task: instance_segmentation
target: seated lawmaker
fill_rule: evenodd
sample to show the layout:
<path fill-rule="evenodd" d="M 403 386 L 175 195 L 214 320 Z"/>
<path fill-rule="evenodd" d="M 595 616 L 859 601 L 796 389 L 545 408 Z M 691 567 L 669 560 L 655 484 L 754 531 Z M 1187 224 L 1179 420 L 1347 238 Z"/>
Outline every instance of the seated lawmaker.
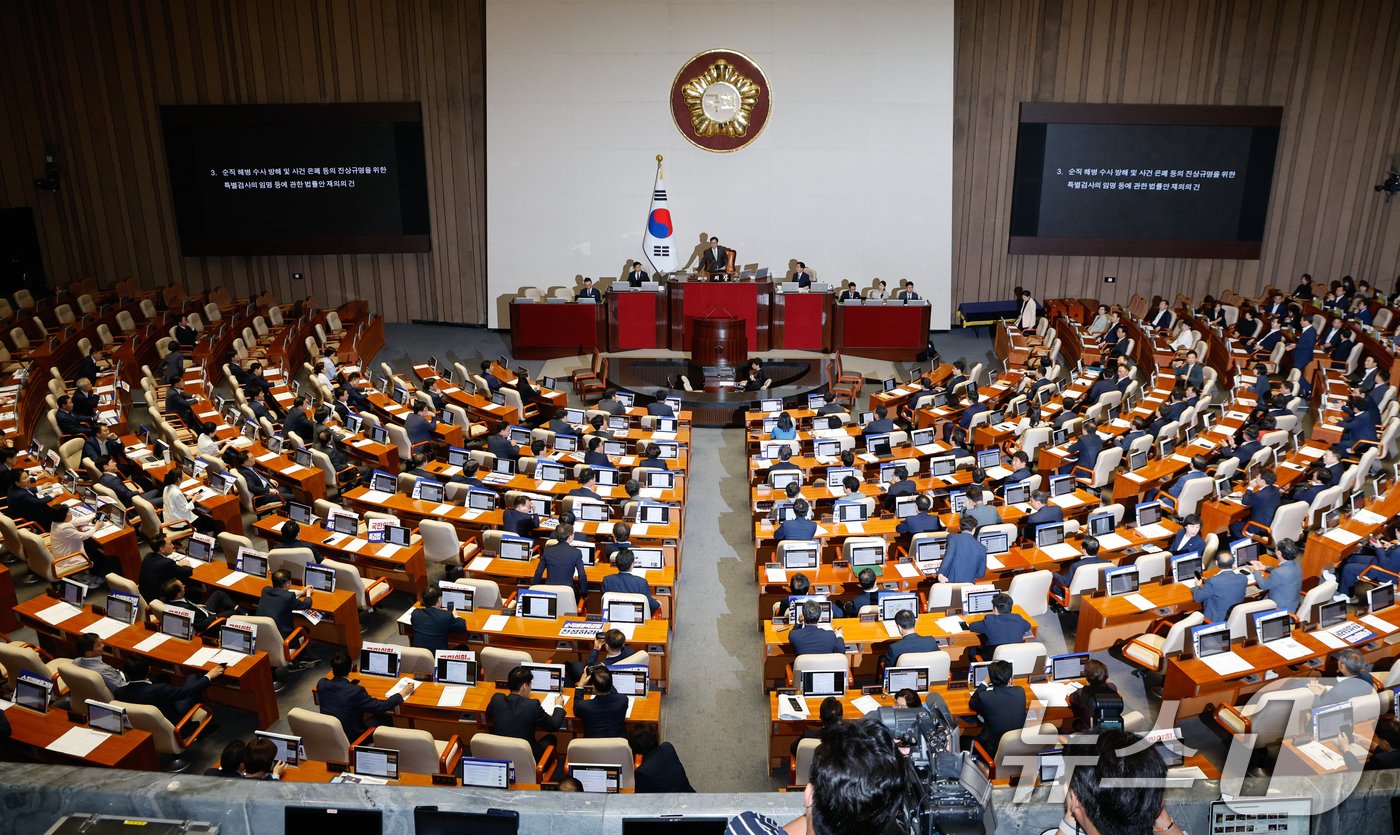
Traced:
<path fill-rule="evenodd" d="M 995 757 L 1001 738 L 1006 732 L 1024 727 L 1027 719 L 1027 698 L 1025 689 L 1011 684 L 1013 676 L 1013 665 L 1008 660 L 993 661 L 988 671 L 988 682 L 978 686 L 969 699 L 969 707 L 980 719 L 983 729 L 975 739 L 989 755 Z"/>
<path fill-rule="evenodd" d="M 1234 570 L 1234 556 L 1227 550 L 1222 550 L 1216 554 L 1216 565 L 1218 572 L 1192 590 L 1192 599 L 1201 604 L 1205 620 L 1215 623 L 1225 622 L 1230 610 L 1236 605 L 1244 600 L 1248 584 L 1246 578 L 1240 573 Z M 1202 573 L 1197 571 L 1197 579 L 1202 580 Z"/>
<path fill-rule="evenodd" d="M 894 621 L 901 637 L 890 645 L 884 657 L 884 664 L 886 669 L 899 666 L 899 658 L 906 653 L 934 652 L 942 649 L 939 640 L 931 636 L 918 635 L 917 630 L 918 617 L 915 612 L 905 609 L 897 612 Z"/>
<path fill-rule="evenodd" d="M 918 513 L 901 520 L 896 529 L 900 535 L 911 536 L 918 533 L 943 531 L 942 521 L 934 511 L 932 501 L 927 494 L 918 494 L 915 499 L 915 506 Z"/>
<path fill-rule="evenodd" d="M 648 601 L 651 613 L 655 614 L 661 607 L 660 601 L 651 595 L 651 588 L 645 579 L 631 573 L 635 558 L 631 550 L 625 548 L 613 554 L 613 564 L 617 570 L 616 574 L 605 577 L 602 583 L 602 592 L 606 594 L 612 592 L 644 595 Z"/>
<path fill-rule="evenodd" d="M 411 645 L 427 649 L 434 652 L 447 649 L 450 636 L 466 634 L 466 621 L 453 612 L 441 607 L 441 588 L 435 583 L 431 583 L 423 591 L 420 599 L 422 605 L 411 610 L 410 623 L 412 634 Z"/>
<path fill-rule="evenodd" d="M 406 684 L 402 694 L 396 694 L 384 699 L 373 698 L 359 682 L 350 680 L 351 659 L 345 651 L 339 649 L 331 659 L 332 678 L 322 680 L 316 685 L 317 701 L 321 713 L 336 718 L 340 723 L 348 739 L 353 741 L 363 735 L 368 728 L 365 719 L 366 714 L 386 715 L 402 704 L 407 695 L 411 695 L 417 685 L 411 682 Z M 495 733 L 506 735 L 496 719 L 488 706 L 488 716 L 493 719 Z M 530 674 L 526 670 L 525 675 L 528 684 Z M 497 694 L 492 700 L 503 698 L 501 694 Z"/>
<path fill-rule="evenodd" d="M 801 613 L 801 624 L 790 631 L 789 640 L 795 655 L 831 653 L 845 653 L 846 645 L 839 629 L 835 630 L 824 629 L 819 626 L 821 615 L 821 606 L 814 601 L 808 601 L 802 604 Z"/>
<path fill-rule="evenodd" d="M 1001 591 L 993 597 L 993 611 L 969 626 L 970 631 L 981 635 L 981 645 L 973 649 L 972 653 L 984 661 L 992 658 L 997 647 L 1007 644 L 1021 643 L 1032 631 L 1032 625 L 1024 617 L 1013 612 L 1014 602 L 1010 595 Z"/>
<path fill-rule="evenodd" d="M 1077 559 L 1068 566 L 1064 572 L 1055 574 L 1053 579 L 1062 588 L 1068 589 L 1075 574 L 1081 567 L 1100 564 L 1105 564 L 1109 562 L 1099 556 L 1100 544 L 1097 538 L 1092 536 L 1085 536 L 1081 542 L 1081 546 L 1084 556 Z"/>

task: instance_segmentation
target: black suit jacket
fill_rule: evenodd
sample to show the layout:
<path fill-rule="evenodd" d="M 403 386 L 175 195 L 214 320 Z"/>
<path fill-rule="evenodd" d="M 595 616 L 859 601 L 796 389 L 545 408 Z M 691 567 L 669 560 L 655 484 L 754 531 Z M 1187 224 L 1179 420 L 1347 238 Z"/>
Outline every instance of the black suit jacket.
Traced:
<path fill-rule="evenodd" d="M 970 696 L 969 707 L 982 718 L 983 729 L 977 739 L 990 755 L 995 755 L 1002 735 L 1006 732 L 1025 726 L 1027 711 L 1027 699 L 1025 690 L 1019 686 L 980 687 Z"/>
<path fill-rule="evenodd" d="M 204 674 L 188 676 L 181 686 L 176 687 L 169 684 L 146 681 L 129 682 L 126 686 L 118 688 L 112 695 L 116 700 L 129 703 L 154 706 L 172 723 L 178 722 L 182 717 L 178 711 L 177 704 L 188 700 L 195 699 L 206 689 L 210 681 Z"/>
<path fill-rule="evenodd" d="M 352 743 L 366 731 L 367 727 L 364 718 L 365 713 L 388 713 L 404 702 L 402 696 L 395 695 L 383 700 L 372 698 L 363 686 L 344 677 L 334 677 L 319 682 L 317 686 L 318 701 L 321 713 L 335 717 L 340 721 L 348 739 Z"/>
<path fill-rule="evenodd" d="M 95 382 L 101 373 L 96 361 L 90 356 L 86 356 L 80 363 L 74 376 L 74 380 L 86 378 Z"/>
<path fill-rule="evenodd" d="M 651 278 L 645 271 L 639 270 L 635 271 L 628 273 L 626 277 L 629 287 L 639 287 Z"/>
<path fill-rule="evenodd" d="M 557 731 L 562 727 L 566 717 L 562 707 L 557 707 L 552 714 L 546 713 L 538 701 L 512 693 L 497 693 L 492 696 L 486 712 L 493 726 L 493 733 L 534 742 L 536 730 Z"/>
<path fill-rule="evenodd" d="M 8 492 L 7 501 L 10 515 L 18 519 L 36 522 L 46 529 L 55 522 L 62 521 L 67 515 L 66 508 L 56 508 L 51 506 L 30 489 L 16 485 Z"/>
<path fill-rule="evenodd" d="M 297 408 L 291 408 L 284 422 L 284 430 L 296 433 L 304 443 L 314 443 L 316 431 L 314 422 L 308 417 L 303 409 Z"/>
<path fill-rule="evenodd" d="M 159 597 L 161 587 L 171 579 L 187 580 L 193 573 L 193 568 L 179 564 L 174 560 L 155 552 L 149 552 L 142 560 L 139 577 L 138 588 L 143 597 L 149 601 Z"/>
<path fill-rule="evenodd" d="M 628 697 L 615 691 L 576 702 L 574 707 L 575 713 L 582 722 L 585 737 L 596 738 L 623 737 L 625 718 L 628 706 Z"/>
<path fill-rule="evenodd" d="M 280 633 L 285 637 L 294 631 L 293 612 L 297 610 L 308 610 L 311 606 L 310 600 L 302 598 L 288 589 L 265 587 L 262 592 L 256 612 L 257 616 L 270 618 L 276 623 Z"/>
<path fill-rule="evenodd" d="M 657 748 L 644 756 L 642 762 L 635 770 L 635 792 L 640 793 L 692 793 L 696 790 L 690 784 L 683 766 L 672 744 L 665 741 Z"/>
<path fill-rule="evenodd" d="M 487 451 L 491 453 L 498 458 L 502 458 L 514 461 L 520 457 L 520 450 L 508 438 L 501 435 L 490 435 L 487 440 Z"/>
<path fill-rule="evenodd" d="M 728 258 L 727 251 L 722 245 L 716 248 L 707 247 L 703 252 L 700 261 L 700 267 L 702 271 L 713 272 L 719 272 L 727 269 Z"/>

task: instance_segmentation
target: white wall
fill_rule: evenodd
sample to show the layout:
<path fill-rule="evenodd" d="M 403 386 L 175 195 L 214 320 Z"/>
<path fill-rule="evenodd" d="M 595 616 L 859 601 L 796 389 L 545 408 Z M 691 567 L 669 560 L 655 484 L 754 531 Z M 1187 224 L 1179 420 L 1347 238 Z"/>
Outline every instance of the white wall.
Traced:
<path fill-rule="evenodd" d="M 503 299 L 524 286 L 572 285 L 575 275 L 618 276 L 629 258 L 638 257 L 657 153 L 663 154 L 671 211 L 680 246 L 712 233 L 737 250 L 740 263 L 758 262 L 778 273 L 799 258 L 824 280 L 852 279 L 863 287 L 879 276 L 892 286 L 909 277 L 932 303 L 933 327 L 948 327 L 951 304 L 951 275 L 954 0 L 887 2 L 772 0 L 731 4 L 690 0 L 553 0 L 487 0 L 487 235 L 491 327 L 508 327 Z M 760 138 L 738 152 L 717 155 L 694 147 L 676 129 L 669 108 L 669 89 L 679 67 L 698 52 L 717 48 L 734 49 L 751 57 L 766 73 L 772 96 L 771 116 Z"/>

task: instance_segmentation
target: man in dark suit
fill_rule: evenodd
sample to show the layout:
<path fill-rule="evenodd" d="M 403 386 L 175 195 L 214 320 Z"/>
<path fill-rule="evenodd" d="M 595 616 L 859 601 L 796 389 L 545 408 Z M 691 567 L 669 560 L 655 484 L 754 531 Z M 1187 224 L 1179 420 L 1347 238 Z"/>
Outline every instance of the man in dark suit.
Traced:
<path fill-rule="evenodd" d="M 847 647 L 839 630 L 828 630 L 820 627 L 821 607 L 817 602 L 809 600 L 802 604 L 800 625 L 791 630 L 789 640 L 795 655 L 831 653 L 843 653 Z"/>
<path fill-rule="evenodd" d="M 174 384 L 178 383 L 184 372 L 186 358 L 182 350 L 176 348 L 171 350 L 160 362 L 158 366 L 161 378 L 166 384 Z"/>
<path fill-rule="evenodd" d="M 839 293 L 838 301 L 845 302 L 855 300 L 859 300 L 861 296 L 859 291 L 856 287 L 854 282 L 847 281 L 845 288 Z"/>
<path fill-rule="evenodd" d="M 311 403 L 308 397 L 302 395 L 297 397 L 293 405 L 287 414 L 283 427 L 286 432 L 295 432 L 300 439 L 306 444 L 312 443 L 316 436 L 316 427 L 308 413 Z"/>
<path fill-rule="evenodd" d="M 796 269 L 791 280 L 796 283 L 799 289 L 805 289 L 810 288 L 812 281 L 811 275 L 807 271 L 804 262 L 798 261 L 796 264 Z"/>
<path fill-rule="evenodd" d="M 1243 470 L 1247 468 L 1253 455 L 1263 448 L 1258 439 L 1259 431 L 1257 427 L 1251 425 L 1245 427 L 1242 431 L 1243 442 L 1231 447 L 1223 445 L 1222 449 L 1227 457 L 1234 457 L 1239 463 L 1239 467 Z"/>
<path fill-rule="evenodd" d="M 543 548 L 532 580 L 533 584 L 567 585 L 572 581 L 576 580 L 579 601 L 585 600 L 588 592 L 588 583 L 585 565 L 577 547 L 571 544 L 574 531 L 573 525 L 560 523 L 554 531 L 552 542 Z"/>
<path fill-rule="evenodd" d="M 662 398 L 659 397 L 646 405 L 648 416 L 671 417 L 675 417 L 674 408 Z"/>
<path fill-rule="evenodd" d="M 1165 330 L 1170 329 L 1174 319 L 1174 317 L 1170 309 L 1170 304 L 1168 300 L 1161 297 L 1158 301 L 1156 310 L 1152 312 L 1147 321 L 1147 325 L 1154 330 Z"/>
<path fill-rule="evenodd" d="M 157 489 L 140 493 L 124 480 L 116 459 L 105 455 L 95 461 L 101 472 L 97 482 L 115 493 L 118 499 L 125 508 L 129 509 L 133 508 L 133 498 L 139 495 L 147 501 L 159 507 L 162 503 L 161 490 Z"/>
<path fill-rule="evenodd" d="M 1321 459 L 1321 465 L 1328 475 L 1327 487 L 1339 484 L 1348 466 L 1341 460 L 1343 449 L 1335 445 L 1324 449 Z"/>
<path fill-rule="evenodd" d="M 912 284 L 906 283 L 896 296 L 898 300 L 906 302 L 919 300 L 921 297 L 914 289 Z"/>
<path fill-rule="evenodd" d="M 1209 462 L 1204 455 L 1198 454 L 1192 457 L 1187 471 L 1180 476 L 1167 488 L 1166 493 L 1174 499 L 1179 499 L 1184 486 L 1194 480 L 1208 477 L 1207 470 Z"/>
<path fill-rule="evenodd" d="M 1288 502 L 1307 502 L 1310 506 L 1318 494 L 1327 488 L 1329 476 L 1326 470 L 1319 466 L 1314 466 L 1309 468 L 1304 478 L 1298 481 L 1288 496 Z"/>
<path fill-rule="evenodd" d="M 1292 344 L 1292 368 L 1298 369 L 1302 376 L 1299 381 L 1299 394 L 1304 397 L 1308 397 L 1311 391 L 1311 383 L 1307 375 L 1307 368 L 1312 363 L 1318 336 L 1317 332 L 1314 328 L 1310 319 L 1305 321 L 1303 327 Z"/>
<path fill-rule="evenodd" d="M 592 278 L 584 277 L 582 286 L 576 293 L 575 300 L 590 299 L 596 302 L 601 302 L 601 295 L 599 290 L 593 286 Z"/>
<path fill-rule="evenodd" d="M 91 417 L 84 417 L 73 411 L 73 399 L 66 394 L 57 399 L 56 421 L 60 434 L 64 436 L 91 434 L 93 427 L 93 421 Z"/>
<path fill-rule="evenodd" d="M 112 693 L 116 701 L 156 707 L 170 723 L 178 723 L 194 706 L 210 683 L 220 677 L 225 671 L 224 665 L 216 665 L 201 675 L 188 675 L 180 686 L 153 682 L 150 678 L 150 662 L 143 654 L 131 654 L 126 660 L 123 671 L 128 683 Z"/>
<path fill-rule="evenodd" d="M 1012 454 L 1010 460 L 1012 471 L 1004 480 L 1003 484 L 1014 484 L 1028 479 L 1034 474 L 1029 465 L 1029 456 L 1023 451 L 1019 450 Z"/>
<path fill-rule="evenodd" d="M 512 669 L 507 678 L 506 684 L 508 692 L 493 694 L 486 711 L 494 734 L 522 739 L 530 743 L 537 761 L 547 749 L 557 745 L 557 739 L 552 733 L 536 738 L 537 729 L 553 732 L 559 730 L 567 719 L 563 707 L 559 706 L 555 694 L 549 694 L 541 703 L 531 698 L 531 671 L 522 666 Z"/>
<path fill-rule="evenodd" d="M 1373 442 L 1378 440 L 1377 424 L 1379 423 L 1379 414 L 1371 408 L 1371 402 L 1363 397 L 1354 397 L 1346 408 L 1347 415 L 1341 423 L 1342 435 L 1340 443 L 1343 448 L 1355 452 L 1360 451 L 1356 448 L 1363 441 Z"/>
<path fill-rule="evenodd" d="M 632 269 L 625 276 L 629 287 L 636 288 L 649 281 L 650 277 L 639 262 L 633 262 Z"/>
<path fill-rule="evenodd" d="M 915 499 L 915 506 L 918 511 L 915 515 L 907 517 L 900 522 L 896 530 L 898 534 L 910 536 L 920 533 L 929 532 L 937 532 L 943 530 L 943 526 L 939 517 L 933 510 L 932 500 L 926 495 L 920 494 Z"/>
<path fill-rule="evenodd" d="M 1263 590 L 1276 606 L 1289 612 L 1296 612 L 1300 604 L 1303 579 L 1301 566 L 1295 561 L 1300 552 L 1297 543 L 1290 538 L 1279 541 L 1275 549 L 1279 562 L 1273 569 L 1266 569 L 1262 562 L 1255 560 L 1248 566 L 1259 589 Z"/>
<path fill-rule="evenodd" d="M 1267 355 L 1271 353 L 1276 345 L 1283 340 L 1285 335 L 1282 329 L 1282 318 L 1273 318 L 1270 324 L 1270 329 L 1261 336 L 1255 344 L 1254 353 L 1261 355 Z"/>
<path fill-rule="evenodd" d="M 175 327 L 173 336 L 177 344 L 184 348 L 192 348 L 197 344 L 198 338 L 198 332 L 190 323 L 189 316 L 181 318 Z"/>
<path fill-rule="evenodd" d="M 1287 312 L 1287 306 L 1282 292 L 1276 292 L 1271 296 L 1270 301 L 1263 305 L 1262 312 L 1271 316 L 1280 317 Z"/>
<path fill-rule="evenodd" d="M 581 686 L 592 685 L 594 692 L 593 698 L 577 700 L 574 710 L 582 725 L 584 738 L 616 738 L 624 736 L 625 717 L 628 711 L 628 697 L 613 688 L 611 671 L 606 667 L 598 667 L 587 672 L 580 682 Z"/>
<path fill-rule="evenodd" d="M 610 388 L 605 391 L 602 399 L 596 404 L 595 408 L 602 411 L 606 412 L 610 415 L 617 416 L 623 415 L 626 411 L 626 407 L 616 397 L 617 393 L 615 389 Z"/>
<path fill-rule="evenodd" d="M 503 512 L 502 529 L 508 533 L 524 537 L 531 537 L 539 522 L 539 518 L 529 510 L 530 501 L 528 496 L 521 494 L 514 497 L 514 505 Z"/>
<path fill-rule="evenodd" d="M 174 542 L 160 535 L 151 541 L 151 550 L 143 557 L 139 575 L 138 588 L 143 598 L 148 601 L 157 599 L 166 583 L 173 579 L 186 580 L 193 575 L 193 568 L 179 563 L 174 559 L 175 553 Z"/>
<path fill-rule="evenodd" d="M 1059 469 L 1059 474 L 1070 474 L 1076 467 L 1088 470 L 1092 470 L 1105 445 L 1103 440 L 1098 433 L 1098 424 L 1087 421 L 1082 425 L 1080 435 L 1069 445 L 1067 460 Z"/>
<path fill-rule="evenodd" d="M 1192 599 L 1201 604 L 1205 619 L 1213 623 L 1220 623 L 1226 620 L 1232 607 L 1244 600 L 1248 584 L 1245 576 L 1234 570 L 1234 556 L 1227 550 L 1223 549 L 1216 554 L 1216 565 L 1219 571 L 1192 591 Z M 1197 577 L 1201 578 L 1199 571 Z"/>
<path fill-rule="evenodd" d="M 270 586 L 263 588 L 256 612 L 257 616 L 270 618 L 275 622 L 280 633 L 284 638 L 294 632 L 293 612 L 309 610 L 312 605 L 312 590 L 308 587 L 300 595 L 290 589 L 292 576 L 286 569 L 280 569 L 272 573 Z"/>
<path fill-rule="evenodd" d="M 728 259 L 727 250 L 720 245 L 718 237 L 710 237 L 709 247 L 703 251 L 700 261 L 700 271 L 714 276 L 726 273 L 728 268 Z"/>
<path fill-rule="evenodd" d="M 300 538 L 301 528 L 300 524 L 293 520 L 283 522 L 275 543 L 271 543 L 270 547 L 274 549 L 286 549 L 297 548 L 309 550 L 316 564 L 322 564 L 324 557 L 319 546 Z"/>
<path fill-rule="evenodd" d="M 613 592 L 645 595 L 648 601 L 650 610 L 654 615 L 660 608 L 660 601 L 651 595 L 651 588 L 645 579 L 631 573 L 635 558 L 629 547 L 614 551 L 612 561 L 618 573 L 604 577 L 601 590 L 605 594 Z"/>
<path fill-rule="evenodd" d="M 590 435 L 586 442 L 586 451 L 584 455 L 583 463 L 590 467 L 612 467 L 612 461 L 606 454 L 602 452 L 603 438 L 595 435 Z"/>
<path fill-rule="evenodd" d="M 405 697 L 412 694 L 417 685 L 413 683 L 405 684 L 402 695 L 396 694 L 384 699 L 374 699 L 359 682 L 350 680 L 351 660 L 348 654 L 342 650 L 336 652 L 331 661 L 332 678 L 320 681 L 316 688 L 320 712 L 335 718 L 340 722 L 348 740 L 355 741 L 368 730 L 364 714 L 388 714 L 402 704 Z"/>
<path fill-rule="evenodd" d="M 1185 363 L 1176 369 L 1175 376 L 1181 383 L 1199 388 L 1204 385 L 1204 367 L 1200 364 L 1198 354 L 1194 350 L 1188 351 Z"/>
<path fill-rule="evenodd" d="M 1025 726 L 1027 715 L 1027 698 L 1024 688 L 1011 685 L 1013 666 L 1008 660 L 993 661 L 988 671 L 988 684 L 979 685 L 969 698 L 969 707 L 981 718 L 982 730 L 975 740 L 994 758 L 1002 736 L 1006 733 Z"/>
<path fill-rule="evenodd" d="M 991 659 L 997 647 L 1007 644 L 1021 643 L 1032 630 L 1032 625 L 1022 616 L 1013 612 L 1014 602 L 1009 594 L 1002 592 L 994 596 L 993 603 L 994 611 L 970 625 L 969 629 L 981 636 L 982 645 L 973 652 L 983 660 Z"/>
<path fill-rule="evenodd" d="M 95 417 L 101 398 L 93 391 L 91 379 L 83 378 L 78 380 L 73 397 L 73 412 L 82 418 L 91 419 Z"/>
<path fill-rule="evenodd" d="M 779 542 L 789 540 L 807 541 L 812 539 L 816 532 L 816 524 L 807 517 L 810 511 L 810 506 L 806 500 L 800 498 L 795 501 L 793 505 L 795 516 L 782 523 L 775 532 L 774 539 Z"/>
<path fill-rule="evenodd" d="M 1384 369 L 1378 369 L 1375 376 L 1376 383 L 1369 391 L 1365 392 L 1364 398 L 1370 408 L 1378 413 L 1381 408 L 1381 402 L 1389 391 L 1390 385 L 1390 373 Z"/>
<path fill-rule="evenodd" d="M 903 466 L 894 467 L 891 484 L 881 498 L 883 508 L 893 513 L 898 499 L 902 497 L 918 495 L 917 484 L 909 478 L 907 468 Z"/>
<path fill-rule="evenodd" d="M 1102 345 L 1112 353 L 1119 354 L 1118 345 L 1126 336 L 1126 332 L 1121 320 L 1121 315 L 1119 311 L 1115 310 L 1109 314 L 1110 325 L 1102 336 Z"/>
<path fill-rule="evenodd" d="M 1085 555 L 1077 559 L 1068 566 L 1064 572 L 1055 574 L 1054 579 L 1059 586 L 1066 589 L 1070 587 L 1073 578 L 1078 569 L 1088 565 L 1104 564 L 1108 562 L 1099 556 L 1100 545 L 1096 537 L 1086 536 L 1082 539 L 1081 548 Z"/>
<path fill-rule="evenodd" d="M 1063 509 L 1049 502 L 1049 494 L 1043 490 L 1036 490 L 1031 493 L 1029 501 L 1032 512 L 1023 517 L 1021 529 L 1021 539 L 1034 542 L 1035 531 L 1038 526 L 1063 522 L 1064 518 Z"/>
<path fill-rule="evenodd" d="M 888 409 L 884 406 L 877 406 L 874 419 L 863 428 L 861 433 L 863 437 L 874 435 L 892 433 L 896 428 L 895 422 L 889 416 Z"/>
<path fill-rule="evenodd" d="M 846 617 L 858 617 L 861 609 L 865 607 L 878 605 L 878 576 L 872 568 L 864 567 L 857 574 L 856 578 L 860 591 L 840 608 L 844 611 Z M 793 594 L 807 594 L 805 590 L 800 592 L 794 591 Z"/>
<path fill-rule="evenodd" d="M 945 552 L 938 577 L 940 582 L 951 583 L 973 583 L 986 574 L 987 566 L 987 548 L 970 533 L 976 528 L 976 521 L 970 514 L 964 513 L 960 516 L 959 531 L 948 535 L 946 541 Z"/>
<path fill-rule="evenodd" d="M 250 458 L 244 453 L 239 456 L 239 463 L 236 468 L 237 472 L 242 476 L 251 496 L 253 505 L 260 510 L 268 506 L 283 504 L 290 500 L 290 491 L 283 493 L 283 488 L 267 479 L 254 467 L 249 463 Z"/>
<path fill-rule="evenodd" d="M 1364 394 L 1369 392 L 1376 386 L 1377 380 L 1378 365 L 1375 357 L 1369 354 L 1364 354 L 1362 360 L 1363 367 L 1360 376 L 1351 384 L 1352 388 Z"/>
<path fill-rule="evenodd" d="M 694 793 L 694 788 L 690 784 L 683 765 L 671 743 L 660 743 L 655 724 L 637 723 L 624 729 L 633 754 L 642 758 L 640 764 L 635 767 L 635 792 L 640 793 Z"/>
<path fill-rule="evenodd" d="M 1245 525 L 1251 522 L 1266 526 L 1271 525 L 1282 499 L 1281 494 L 1276 484 L 1277 473 L 1271 469 L 1264 469 L 1249 481 L 1245 494 L 1241 499 L 1241 503 L 1250 511 L 1247 519 L 1231 523 L 1230 530 L 1231 536 L 1237 539 L 1243 536 Z"/>
<path fill-rule="evenodd" d="M 506 421 L 501 421 L 496 427 L 496 431 L 487 438 L 487 451 L 493 454 L 496 458 L 518 461 L 520 454 L 520 448 L 512 442 L 509 437 L 510 424 Z"/>
<path fill-rule="evenodd" d="M 1072 397 L 1067 396 L 1062 399 L 1062 410 L 1054 418 L 1051 423 L 1052 430 L 1058 430 L 1064 428 L 1067 423 L 1079 417 L 1078 409 L 1081 402 Z"/>
<path fill-rule="evenodd" d="M 54 507 L 37 494 L 32 485 L 32 477 L 22 471 L 12 470 L 9 477 L 11 481 L 6 497 L 9 515 L 18 520 L 34 522 L 46 530 L 54 523 L 63 521 L 67 515 L 67 508 L 62 506 Z"/>
<path fill-rule="evenodd" d="M 655 443 L 648 443 L 643 453 L 643 457 L 637 462 L 636 468 L 648 468 L 662 470 L 668 470 L 669 468 L 665 460 L 661 456 L 661 447 Z"/>
<path fill-rule="evenodd" d="M 938 651 L 941 647 L 937 638 L 920 635 L 916 632 L 917 616 L 913 611 L 905 609 L 897 612 L 894 621 L 901 637 L 890 645 L 884 659 L 885 668 L 897 667 L 901 656 L 907 653 L 930 652 Z"/>
<path fill-rule="evenodd" d="M 1118 390 L 1115 384 L 1119 366 L 1115 361 L 1110 360 L 1108 365 L 1091 386 L 1084 399 L 1086 403 L 1095 404 L 1099 402 L 1100 398 L 1109 393 Z"/>
<path fill-rule="evenodd" d="M 449 636 L 456 634 L 466 634 L 466 621 L 446 609 L 440 607 L 441 589 L 437 584 L 430 584 L 421 595 L 421 607 L 412 609 L 410 623 L 413 632 L 411 642 L 412 646 L 424 648 L 434 652 L 447 649 Z"/>
<path fill-rule="evenodd" d="M 197 402 L 195 397 L 187 394 L 176 385 L 172 385 L 167 390 L 165 401 L 165 411 L 175 415 L 189 428 L 193 429 L 199 426 L 193 412 L 193 405 Z"/>
<path fill-rule="evenodd" d="M 98 380 L 102 372 L 102 367 L 105 363 L 105 351 L 95 350 L 90 354 L 82 359 L 72 379 L 81 379 L 85 378 L 94 381 Z"/>
<path fill-rule="evenodd" d="M 414 453 L 421 453 L 429 451 L 433 440 L 433 433 L 438 425 L 429 406 L 421 401 L 414 401 L 411 412 L 405 419 L 404 428 L 411 448 Z"/>
<path fill-rule="evenodd" d="M 1343 333 L 1346 329 L 1343 322 L 1343 316 L 1339 314 L 1334 314 L 1320 336 L 1317 344 L 1325 350 L 1329 350 L 1337 344 L 1341 339 Z"/>

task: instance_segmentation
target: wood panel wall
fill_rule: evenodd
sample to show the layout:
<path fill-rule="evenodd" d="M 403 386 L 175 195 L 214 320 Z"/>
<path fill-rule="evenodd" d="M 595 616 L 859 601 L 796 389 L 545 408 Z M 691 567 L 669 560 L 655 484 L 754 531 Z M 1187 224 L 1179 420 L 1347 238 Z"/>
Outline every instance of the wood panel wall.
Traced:
<path fill-rule="evenodd" d="M 1198 297 L 1229 288 L 1252 294 L 1270 281 L 1291 286 L 1304 271 L 1323 281 L 1351 274 L 1393 288 L 1400 276 L 1400 198 L 1388 207 L 1373 190 L 1392 161 L 1400 162 L 1400 8 L 1394 0 L 978 0 L 957 3 L 953 276 L 955 302 L 1010 298 L 1015 285 L 1027 286 L 1040 298 L 1071 296 L 1125 302 L 1134 294 Z M 1007 247 L 1019 104 L 1025 101 L 1283 106 L 1284 116 L 1273 193 L 1260 261 L 1008 255 Z M 1119 278 L 1113 286 L 1101 281 L 1108 274 Z"/>
<path fill-rule="evenodd" d="M 485 322 L 485 113 L 484 2 L 478 0 L 10 0 L 0 4 L 0 178 L 0 204 L 34 207 L 47 274 L 55 287 L 78 278 L 95 278 L 105 286 L 133 274 L 149 287 L 181 280 L 193 293 L 224 284 L 238 297 L 271 289 L 280 299 L 313 295 L 325 306 L 360 297 L 391 321 L 418 319 L 471 323 Z M 420 101 L 423 107 L 433 251 L 424 254 L 218 257 L 181 257 L 167 179 L 158 110 L 161 104 Z M 40 193 L 32 183 L 42 172 L 46 142 L 56 146 L 63 173 L 58 194 Z M 292 282 L 292 272 L 303 272 L 305 281 Z"/>

